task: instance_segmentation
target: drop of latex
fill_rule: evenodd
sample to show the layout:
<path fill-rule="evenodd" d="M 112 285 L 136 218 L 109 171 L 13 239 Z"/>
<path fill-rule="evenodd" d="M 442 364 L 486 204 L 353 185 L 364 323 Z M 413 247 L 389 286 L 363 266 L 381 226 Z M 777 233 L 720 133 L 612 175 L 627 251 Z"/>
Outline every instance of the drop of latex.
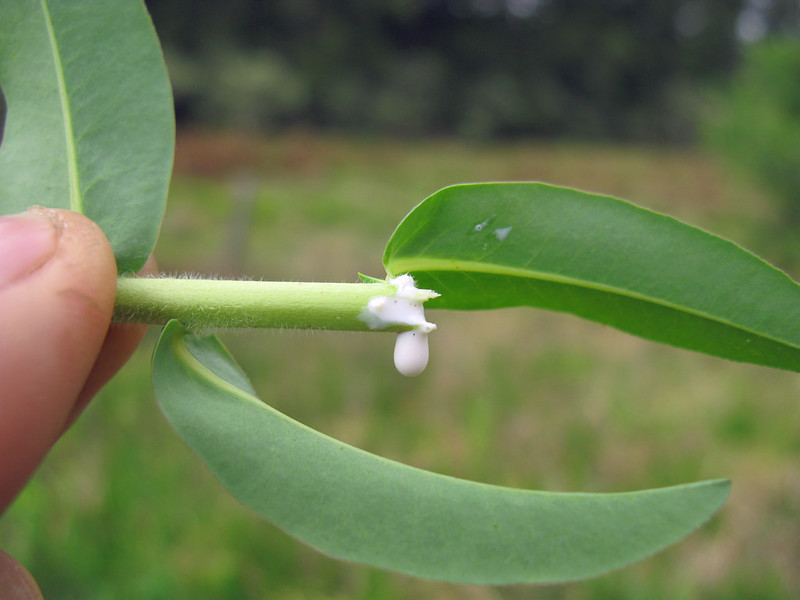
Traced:
<path fill-rule="evenodd" d="M 482 231 L 489 223 L 491 219 L 486 219 L 486 220 L 475 225 L 472 230 L 475 233 Z"/>
<path fill-rule="evenodd" d="M 428 334 L 420 330 L 412 330 L 399 333 L 397 336 L 394 353 L 394 362 L 397 369 L 401 374 L 409 377 L 413 377 L 422 373 L 425 369 L 427 365 L 429 357 Z"/>
<path fill-rule="evenodd" d="M 513 227 L 509 226 L 510 227 L 499 228 L 494 230 L 494 234 L 498 241 L 502 242 L 507 238 Z"/>

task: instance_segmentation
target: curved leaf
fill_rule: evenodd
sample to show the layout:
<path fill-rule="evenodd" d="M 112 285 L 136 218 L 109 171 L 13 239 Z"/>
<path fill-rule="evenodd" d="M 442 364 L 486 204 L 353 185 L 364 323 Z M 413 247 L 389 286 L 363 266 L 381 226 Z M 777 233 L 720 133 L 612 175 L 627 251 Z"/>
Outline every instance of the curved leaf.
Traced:
<path fill-rule="evenodd" d="M 420 286 L 441 293 L 425 307 L 456 309 L 484 309 L 517 306 L 532 306 L 572 313 L 653 340 L 734 360 L 800 371 L 800 287 L 783 273 L 733 243 L 669 217 L 614 198 L 536 183 L 502 183 L 453 186 L 443 189 L 420 204 L 399 225 L 385 249 L 384 264 L 389 274 L 411 273 Z"/>
<path fill-rule="evenodd" d="M 91 0 L 76 2 L 0 1 L 0 74 L 9 107 L 4 145 L 0 149 L 0 213 L 20 212 L 34 204 L 77 210 L 99 223 L 110 240 L 121 272 L 135 272 L 144 264 L 155 243 L 164 209 L 174 144 L 174 123 L 171 92 L 157 37 L 141 0 Z"/>
<path fill-rule="evenodd" d="M 713 481 L 634 493 L 608 494 L 556 493 L 524 491 L 465 481 L 416 469 L 361 451 L 301 425 L 259 401 L 242 372 L 216 338 L 198 338 L 173 321 L 165 329 L 154 354 L 153 369 L 156 397 L 174 428 L 224 485 L 244 504 L 296 537 L 333 556 L 429 578 L 463 582 L 496 583 L 562 581 L 592 576 L 641 558 L 679 539 L 708 518 L 726 499 L 730 485 L 725 481 Z"/>

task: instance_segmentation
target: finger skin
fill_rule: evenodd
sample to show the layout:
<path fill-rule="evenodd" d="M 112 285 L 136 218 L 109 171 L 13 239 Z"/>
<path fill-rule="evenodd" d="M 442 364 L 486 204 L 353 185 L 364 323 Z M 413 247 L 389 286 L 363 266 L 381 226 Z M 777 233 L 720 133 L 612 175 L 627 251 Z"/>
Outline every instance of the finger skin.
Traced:
<path fill-rule="evenodd" d="M 92 397 L 124 364 L 139 344 L 146 331 L 146 326 L 111 324 L 116 289 L 117 269 L 111 246 L 98 226 L 79 214 L 64 210 L 45 211 L 56 225 L 58 246 L 50 259 L 31 273 L 0 290 L 0 457 L 0 514 L 11 503 L 58 438 L 74 421 Z M 0 550 L 0 597 L 16 600 L 38 600 L 42 598 L 39 588 L 24 567 Z M 151 258 L 142 273 L 154 274 L 157 268 Z"/>
<path fill-rule="evenodd" d="M 147 330 L 147 325 L 112 323 L 107 333 L 97 360 L 90 373 L 67 420 L 66 429 L 74 422 L 91 399 L 120 369 L 139 345 Z M 157 266 L 152 256 L 138 275 L 157 275 Z"/>
<path fill-rule="evenodd" d="M 109 328 L 115 297 L 117 271 L 111 246 L 97 225 L 79 214 L 64 210 L 51 212 L 60 225 L 60 236 L 55 254 L 43 265 L 25 277 L 4 288 L 0 294 L 0 389 L 0 456 L 4 457 L 0 476 L 0 511 L 4 510 L 25 483 L 62 432 L 93 369 Z"/>
<path fill-rule="evenodd" d="M 4 600 L 42 600 L 42 594 L 37 584 L 27 570 L 12 557 L 0 550 L 0 597 Z"/>

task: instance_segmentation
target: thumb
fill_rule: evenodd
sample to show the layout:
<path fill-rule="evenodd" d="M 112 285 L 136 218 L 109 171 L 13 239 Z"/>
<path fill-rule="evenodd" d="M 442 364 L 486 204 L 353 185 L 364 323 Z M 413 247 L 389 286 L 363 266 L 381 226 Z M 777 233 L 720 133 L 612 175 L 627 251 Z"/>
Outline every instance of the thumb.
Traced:
<path fill-rule="evenodd" d="M 0 550 L 0 591 L 4 600 L 43 600 L 41 591 L 28 571 L 12 557 Z"/>
<path fill-rule="evenodd" d="M 11 502 L 61 434 L 98 355 L 109 327 L 115 298 L 117 270 L 111 246 L 97 225 L 72 211 L 35 208 L 23 214 L 0 218 L 0 372 L 0 456 L 4 457 L 0 471 L 0 513 Z"/>

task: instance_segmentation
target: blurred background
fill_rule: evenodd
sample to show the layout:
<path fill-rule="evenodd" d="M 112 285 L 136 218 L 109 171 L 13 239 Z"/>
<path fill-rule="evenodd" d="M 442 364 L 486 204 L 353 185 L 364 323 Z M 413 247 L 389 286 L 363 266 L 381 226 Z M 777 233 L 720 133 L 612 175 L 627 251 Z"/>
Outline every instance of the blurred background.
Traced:
<path fill-rule="evenodd" d="M 381 254 L 392 229 L 417 202 L 447 184 L 488 180 L 539 180 L 623 197 L 733 239 L 798 277 L 800 258 L 800 3 L 796 0 L 336 0 L 213 1 L 153 0 L 146 2 L 162 42 L 174 89 L 179 129 L 174 178 L 157 255 L 163 270 L 272 279 L 354 281 L 358 271 L 382 277 Z M 32 571 L 49 599 L 502 599 L 780 599 L 800 597 L 800 382 L 795 374 L 742 365 L 656 345 L 568 316 L 531 310 L 508 310 L 490 313 L 428 313 L 438 325 L 428 371 L 417 379 L 403 379 L 391 364 L 393 336 L 276 331 L 221 334 L 265 401 L 310 426 L 377 454 L 448 474 L 503 485 L 550 490 L 608 492 L 656 487 L 715 477 L 733 478 L 733 495 L 717 517 L 683 542 L 639 564 L 590 581 L 550 586 L 481 587 L 434 583 L 334 561 L 301 545 L 237 504 L 172 433 L 153 402 L 148 365 L 157 330 L 61 442 L 0 524 L 0 541 Z"/>

